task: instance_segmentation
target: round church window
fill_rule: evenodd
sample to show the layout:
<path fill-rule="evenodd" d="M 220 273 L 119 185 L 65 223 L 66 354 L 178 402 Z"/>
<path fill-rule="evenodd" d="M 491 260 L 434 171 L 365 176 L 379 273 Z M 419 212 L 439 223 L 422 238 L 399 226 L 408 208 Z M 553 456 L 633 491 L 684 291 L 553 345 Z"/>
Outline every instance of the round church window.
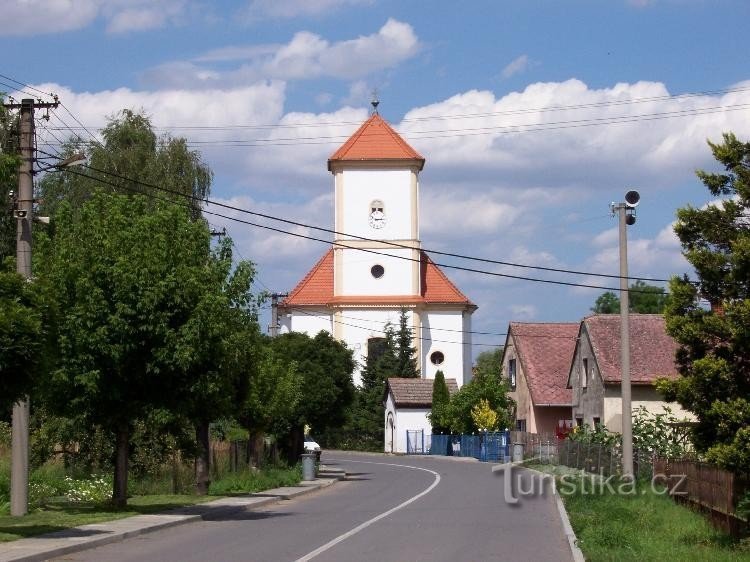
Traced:
<path fill-rule="evenodd" d="M 373 266 L 372 265 L 371 272 L 372 276 L 377 279 L 381 278 L 384 274 L 384 267 L 381 265 L 377 264 Z"/>
<path fill-rule="evenodd" d="M 434 351 L 430 356 L 430 361 L 435 365 L 440 365 L 444 362 L 445 358 L 443 353 L 439 351 Z"/>

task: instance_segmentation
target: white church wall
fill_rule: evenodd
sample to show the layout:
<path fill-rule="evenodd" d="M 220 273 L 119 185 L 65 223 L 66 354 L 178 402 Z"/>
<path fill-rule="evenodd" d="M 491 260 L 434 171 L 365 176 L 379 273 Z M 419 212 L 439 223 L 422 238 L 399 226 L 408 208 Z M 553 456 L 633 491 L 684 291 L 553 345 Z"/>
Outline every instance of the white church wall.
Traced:
<path fill-rule="evenodd" d="M 313 337 L 323 330 L 332 333 L 332 319 L 330 313 L 324 310 L 319 311 L 309 310 L 305 309 L 304 313 L 300 312 L 292 312 L 290 316 L 284 317 L 280 319 L 281 329 L 281 333 L 285 333 L 289 331 L 301 332 Z"/>
<path fill-rule="evenodd" d="M 472 313 L 468 310 L 463 312 L 462 322 L 463 330 L 463 366 L 464 364 L 463 379 L 464 383 L 470 382 L 473 377 L 472 369 L 473 361 L 472 338 Z"/>
<path fill-rule="evenodd" d="M 412 280 L 412 251 L 408 249 L 377 249 L 378 254 L 351 249 L 344 249 L 342 257 L 343 273 L 339 296 L 374 295 L 407 295 L 413 293 Z M 384 274 L 378 279 L 372 275 L 371 268 L 377 264 L 381 265 L 384 269 Z"/>
<path fill-rule="evenodd" d="M 465 346 L 462 342 L 462 332 L 464 328 L 464 319 L 461 311 L 424 311 L 422 315 L 423 334 L 422 347 L 422 373 L 425 378 L 434 379 L 438 370 L 442 370 L 446 378 L 455 378 L 460 387 L 466 380 L 466 362 L 470 372 L 471 354 L 465 354 Z M 431 358 L 433 353 L 441 352 L 444 358 L 443 362 L 437 365 L 432 362 Z"/>
<path fill-rule="evenodd" d="M 410 193 L 412 172 L 408 170 L 343 170 L 343 210 L 339 231 L 368 238 L 387 239 L 391 240 L 412 238 L 411 231 L 412 210 Z M 376 229 L 371 228 L 368 221 L 370 210 L 370 203 L 374 200 L 383 201 L 386 220 L 384 228 Z"/>
<path fill-rule="evenodd" d="M 407 430 L 423 430 L 425 453 L 429 446 L 432 432 L 432 427 L 426 415 L 431 411 L 427 408 L 397 408 L 396 413 L 395 438 L 396 452 L 403 453 L 407 453 Z"/>

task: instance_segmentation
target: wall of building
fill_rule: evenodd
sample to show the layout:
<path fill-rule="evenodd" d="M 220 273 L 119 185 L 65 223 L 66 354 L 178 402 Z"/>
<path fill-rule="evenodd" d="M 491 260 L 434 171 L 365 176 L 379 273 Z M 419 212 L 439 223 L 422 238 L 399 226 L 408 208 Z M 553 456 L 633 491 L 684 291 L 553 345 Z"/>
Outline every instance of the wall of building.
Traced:
<path fill-rule="evenodd" d="M 571 407 L 557 406 L 537 406 L 534 408 L 535 430 L 538 433 L 556 433 L 558 428 L 558 422 L 561 420 L 572 420 Z"/>
<path fill-rule="evenodd" d="M 516 385 L 515 390 L 510 390 L 509 395 L 516 403 L 516 415 L 514 421 L 514 427 L 509 429 L 515 430 L 517 420 L 524 420 L 526 423 L 526 431 L 531 432 L 537 432 L 535 413 L 526 377 L 512 338 L 508 338 L 504 352 L 503 365 L 503 376 L 507 378 L 510 372 L 509 367 L 510 360 L 515 360 L 516 364 Z"/>
<path fill-rule="evenodd" d="M 604 405 L 604 395 L 605 389 L 589 338 L 584 325 L 575 352 L 571 369 L 571 375 L 570 379 L 573 391 L 572 406 L 572 419 L 582 420 L 585 424 L 593 425 L 595 417 L 602 423 L 606 423 L 603 409 Z M 584 359 L 588 360 L 588 372 L 586 388 L 582 384 L 582 373 L 584 365 Z"/>
<path fill-rule="evenodd" d="M 304 313 L 297 311 L 279 318 L 280 329 L 280 333 L 284 333 L 292 331 L 305 333 L 312 337 L 316 336 L 322 329 L 333 334 L 332 317 L 328 310 L 319 310 L 305 309 Z"/>
<path fill-rule="evenodd" d="M 341 254 L 341 265 L 340 284 L 336 296 L 409 295 L 415 294 L 413 278 L 418 275 L 419 268 L 414 266 L 415 251 L 410 249 L 396 249 L 378 248 L 376 254 L 356 249 L 348 249 L 338 250 Z M 384 269 L 384 273 L 381 278 L 376 278 L 372 275 L 371 268 L 377 264 L 381 265 Z M 375 236 L 372 232 L 368 236 Z"/>
<path fill-rule="evenodd" d="M 386 402 L 384 421 L 386 432 L 388 429 L 387 424 L 389 412 L 395 421 L 394 428 L 394 453 L 407 453 L 407 430 L 423 430 L 424 434 L 424 440 L 425 450 L 429 446 L 432 429 L 427 416 L 430 411 L 428 408 L 396 408 L 393 402 L 392 396 L 389 392 Z M 387 435 L 384 445 L 384 450 L 388 452 L 386 448 L 388 441 Z"/>
<path fill-rule="evenodd" d="M 420 314 L 422 322 L 421 361 L 423 378 L 434 379 L 438 370 L 442 370 L 446 378 L 455 378 L 460 388 L 466 380 L 467 362 L 469 371 L 471 367 L 471 353 L 465 353 L 466 346 L 462 342 L 462 333 L 465 321 L 461 310 L 422 310 Z M 430 358 L 434 352 L 443 352 L 444 362 L 438 365 L 434 364 Z"/>
<path fill-rule="evenodd" d="M 415 204 L 417 199 L 412 197 L 413 173 L 410 169 L 395 170 L 381 169 L 347 169 L 342 172 L 340 188 L 336 194 L 343 199 L 339 205 L 341 212 L 337 230 L 343 233 L 370 238 L 393 240 L 405 240 L 419 237 L 412 235 L 412 219 L 416 214 Z M 374 200 L 383 201 L 386 220 L 383 228 L 375 230 L 369 226 L 370 203 Z"/>
<path fill-rule="evenodd" d="M 633 385 L 631 389 L 631 411 L 635 412 L 638 408 L 643 407 L 652 414 L 659 414 L 665 412 L 665 407 L 669 407 L 673 416 L 681 420 L 694 420 L 695 418 L 693 414 L 683 409 L 679 404 L 665 401 L 653 386 Z M 606 385 L 603 401 L 604 423 L 609 431 L 622 432 L 622 408 L 621 389 L 619 385 Z"/>

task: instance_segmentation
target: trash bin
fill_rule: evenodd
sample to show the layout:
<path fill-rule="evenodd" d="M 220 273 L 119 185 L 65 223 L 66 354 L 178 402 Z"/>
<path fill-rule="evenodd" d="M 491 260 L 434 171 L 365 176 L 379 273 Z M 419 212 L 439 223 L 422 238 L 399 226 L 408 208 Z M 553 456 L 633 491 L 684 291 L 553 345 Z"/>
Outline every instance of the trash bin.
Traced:
<path fill-rule="evenodd" d="M 518 462 L 523 461 L 524 451 L 524 443 L 514 442 L 512 450 L 512 462 Z"/>
<path fill-rule="evenodd" d="M 305 481 L 311 481 L 316 479 L 316 453 L 306 453 L 301 455 L 302 461 L 302 479 Z"/>

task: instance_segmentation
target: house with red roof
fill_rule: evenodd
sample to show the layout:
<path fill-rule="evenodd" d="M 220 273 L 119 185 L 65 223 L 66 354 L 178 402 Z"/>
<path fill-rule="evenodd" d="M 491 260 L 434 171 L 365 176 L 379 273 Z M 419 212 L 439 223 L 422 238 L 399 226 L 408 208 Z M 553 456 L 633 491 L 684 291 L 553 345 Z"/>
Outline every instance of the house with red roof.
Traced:
<path fill-rule="evenodd" d="M 572 414 L 578 425 L 584 424 L 595 425 L 601 423 L 611 431 L 620 432 L 622 427 L 621 370 L 621 326 L 620 315 L 596 314 L 584 318 L 579 327 L 575 348 L 568 372 L 567 387 L 572 392 Z M 633 411 L 642 406 L 652 413 L 662 413 L 667 405 L 676 417 L 682 419 L 693 419 L 692 415 L 681 408 L 679 404 L 665 402 L 655 387 L 656 379 L 663 377 L 674 379 L 679 376 L 675 362 L 677 343 L 666 333 L 664 316 L 657 314 L 629 314 L 631 397 Z"/>
<path fill-rule="evenodd" d="M 376 353 L 383 338 L 386 322 L 397 326 L 401 308 L 407 310 L 417 352 L 418 365 L 423 378 L 433 379 L 437 370 L 442 370 L 447 378 L 455 378 L 459 386 L 471 379 L 471 317 L 476 307 L 445 274 L 422 248 L 419 233 L 419 174 L 426 160 L 375 112 L 359 128 L 327 161 L 334 180 L 334 242 L 279 305 L 281 331 L 298 331 L 313 335 L 324 329 L 355 351 L 355 358 L 363 366 L 368 353 Z M 360 377 L 357 371 L 354 382 L 359 383 Z"/>
<path fill-rule="evenodd" d="M 503 354 L 503 373 L 508 379 L 511 391 L 510 396 L 516 403 L 514 429 L 536 433 L 556 433 L 567 430 L 572 424 L 572 391 L 567 385 L 569 370 L 576 345 L 579 323 L 535 323 L 511 322 L 508 329 Z"/>

